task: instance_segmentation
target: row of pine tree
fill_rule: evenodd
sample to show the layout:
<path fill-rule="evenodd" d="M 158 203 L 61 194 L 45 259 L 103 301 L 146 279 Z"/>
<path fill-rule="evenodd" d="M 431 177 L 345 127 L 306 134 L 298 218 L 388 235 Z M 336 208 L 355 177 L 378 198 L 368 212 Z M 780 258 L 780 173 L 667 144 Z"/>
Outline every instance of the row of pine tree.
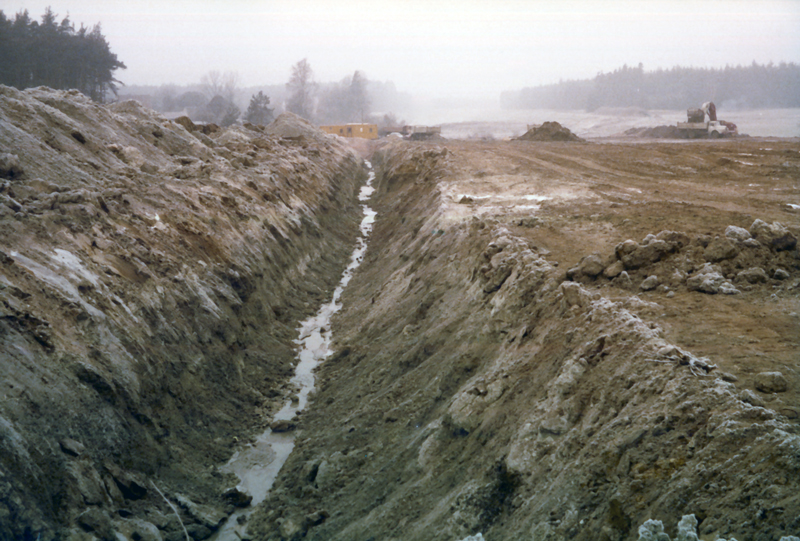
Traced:
<path fill-rule="evenodd" d="M 602 107 L 640 107 L 646 109 L 680 109 L 696 107 L 709 100 L 732 107 L 757 109 L 762 108 L 789 108 L 800 107 L 800 66 L 794 63 L 760 65 L 754 62 L 748 66 L 728 66 L 722 69 L 677 67 L 667 70 L 644 71 L 642 63 L 635 67 L 626 66 L 609 73 L 601 73 L 592 79 L 564 81 L 555 84 L 524 88 L 519 91 L 502 93 L 501 100 L 503 107 L 511 109 L 582 109 L 593 111 Z"/>
<path fill-rule="evenodd" d="M 21 89 L 39 86 L 46 86 L 58 89 L 77 89 L 97 102 L 103 102 L 109 94 L 116 91 L 115 71 L 126 66 L 113 54 L 99 24 L 89 27 L 81 26 L 77 31 L 67 15 L 59 22 L 51 9 L 47 8 L 40 21 L 32 20 L 27 10 L 19 12 L 12 20 L 0 10 L 0 83 Z"/>

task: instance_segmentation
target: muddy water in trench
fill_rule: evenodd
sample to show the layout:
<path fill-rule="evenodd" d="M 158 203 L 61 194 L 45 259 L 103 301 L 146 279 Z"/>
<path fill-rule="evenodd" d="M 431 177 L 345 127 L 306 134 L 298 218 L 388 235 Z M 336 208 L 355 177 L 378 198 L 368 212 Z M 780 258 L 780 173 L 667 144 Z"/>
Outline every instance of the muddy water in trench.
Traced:
<path fill-rule="evenodd" d="M 374 191 L 372 183 L 375 177 L 371 163 L 365 161 L 369 174 L 366 184 L 360 189 L 359 200 L 363 202 L 362 206 L 364 217 L 361 222 L 360 233 L 355 249 L 330 302 L 322 306 L 316 314 L 300 324 L 297 342 L 299 349 L 296 370 L 291 382 L 298 390 L 297 396 L 287 402 L 275 416 L 274 420 L 291 420 L 307 405 L 310 392 L 314 389 L 315 379 L 313 371 L 331 352 L 332 331 L 330 325 L 331 316 L 343 307 L 338 301 L 354 272 L 362 262 L 376 214 L 366 203 L 371 197 Z M 253 497 L 250 508 L 235 512 L 210 540 L 214 541 L 234 541 L 242 538 L 244 526 L 237 523 L 252 513 L 255 507 L 265 499 L 281 468 L 294 448 L 294 435 L 290 432 L 277 433 L 268 429 L 251 444 L 236 453 L 226 465 L 219 469 L 223 472 L 236 474 L 240 481 L 237 488 Z"/>

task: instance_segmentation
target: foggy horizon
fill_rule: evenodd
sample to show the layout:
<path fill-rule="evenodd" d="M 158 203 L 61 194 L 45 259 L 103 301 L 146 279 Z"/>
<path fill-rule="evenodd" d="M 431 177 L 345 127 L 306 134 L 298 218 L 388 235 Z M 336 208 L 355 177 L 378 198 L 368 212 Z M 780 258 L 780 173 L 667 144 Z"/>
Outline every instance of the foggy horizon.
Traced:
<path fill-rule="evenodd" d="M 559 2 L 502 0 L 489 5 L 476 1 L 387 1 L 383 2 L 302 0 L 290 3 L 283 2 L 170 0 L 166 2 L 74 0 L 4 1 L 0 8 L 10 19 L 25 8 L 36 21 L 50 5 L 59 22 L 67 15 L 75 26 L 100 24 L 113 52 L 128 67 L 115 75 L 125 85 L 197 84 L 209 70 L 238 72 L 240 87 L 285 84 L 293 64 L 306 57 L 318 82 L 338 81 L 359 69 L 370 80 L 394 82 L 398 91 L 433 97 L 488 98 L 506 91 L 569 80 L 593 78 L 596 74 L 642 63 L 646 71 L 677 66 L 705 68 L 800 61 L 800 3 L 785 1 L 626 2 Z"/>

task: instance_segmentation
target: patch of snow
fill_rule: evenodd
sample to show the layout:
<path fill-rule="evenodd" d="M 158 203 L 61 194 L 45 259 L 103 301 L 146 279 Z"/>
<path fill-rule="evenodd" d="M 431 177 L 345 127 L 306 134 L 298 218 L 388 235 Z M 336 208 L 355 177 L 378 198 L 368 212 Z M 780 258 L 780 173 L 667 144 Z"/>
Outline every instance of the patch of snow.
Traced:
<path fill-rule="evenodd" d="M 454 199 L 459 202 L 463 198 L 469 198 L 473 200 L 490 199 L 497 201 L 511 201 L 521 199 L 529 201 L 542 201 L 551 200 L 553 197 L 538 195 L 483 195 L 457 194 Z"/>
<path fill-rule="evenodd" d="M 70 252 L 62 249 L 54 249 L 56 255 L 50 257 L 73 273 L 83 278 L 92 283 L 93 286 L 98 286 L 98 277 L 83 266 L 82 261 L 76 256 Z"/>
<path fill-rule="evenodd" d="M 56 250 L 56 255 L 51 257 L 55 261 L 63 264 L 59 270 L 55 271 L 28 258 L 16 252 L 11 252 L 11 256 L 15 262 L 32 273 L 39 279 L 58 290 L 70 300 L 79 304 L 90 314 L 100 319 L 104 319 L 106 315 L 91 304 L 84 300 L 77 288 L 64 274 L 64 270 L 71 271 L 67 275 L 77 282 L 84 278 L 97 285 L 97 277 L 84 268 L 77 257 L 65 250 Z"/>

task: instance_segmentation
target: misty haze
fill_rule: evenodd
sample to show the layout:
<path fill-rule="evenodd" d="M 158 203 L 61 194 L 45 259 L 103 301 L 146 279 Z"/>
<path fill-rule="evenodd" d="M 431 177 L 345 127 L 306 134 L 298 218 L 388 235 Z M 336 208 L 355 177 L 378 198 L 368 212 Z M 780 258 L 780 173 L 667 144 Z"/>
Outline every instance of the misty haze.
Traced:
<path fill-rule="evenodd" d="M 792 1 L 374 1 L 6 0 L 0 7 L 0 502 L 0 541 L 236 541 L 240 540 L 533 541 L 800 541 L 800 4 Z"/>

